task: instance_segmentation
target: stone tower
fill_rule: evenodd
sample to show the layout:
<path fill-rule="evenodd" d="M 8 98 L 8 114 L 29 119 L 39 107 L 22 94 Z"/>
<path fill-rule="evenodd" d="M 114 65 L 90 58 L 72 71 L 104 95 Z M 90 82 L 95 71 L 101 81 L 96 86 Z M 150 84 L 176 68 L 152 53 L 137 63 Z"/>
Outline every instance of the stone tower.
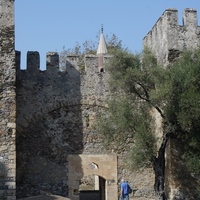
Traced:
<path fill-rule="evenodd" d="M 184 10 L 182 17 L 183 24 L 181 25 L 178 24 L 178 10 L 170 8 L 164 11 L 164 12 L 153 27 L 143 39 L 143 45 L 151 49 L 156 56 L 158 62 L 166 67 L 177 58 L 182 51 L 187 50 L 191 50 L 200 47 L 200 26 L 198 26 L 197 15 L 197 11 L 194 9 L 190 9 L 188 8 Z M 166 150 L 166 163 L 165 186 L 167 199 L 199 199 L 199 193 L 198 189 L 199 185 L 199 180 L 197 176 L 194 176 L 187 172 L 186 167 L 181 160 L 181 155 L 182 147 L 178 144 L 181 142 L 173 138 L 171 138 L 168 143 Z"/>
<path fill-rule="evenodd" d="M 15 199 L 16 181 L 16 152 L 15 139 L 16 133 L 16 101 L 15 85 L 16 77 L 15 62 L 14 29 L 14 0 L 0 0 L 0 11 L 1 15 L 0 22 L 0 81 L 0 142 L 0 199 L 4 200 L 5 199 Z"/>
<path fill-rule="evenodd" d="M 192 49 L 196 48 L 200 46 L 200 26 L 198 26 L 197 13 L 196 9 L 190 9 L 188 8 L 184 10 L 182 18 L 183 24 L 181 25 L 178 24 L 178 10 L 169 8 L 161 16 L 153 27 L 149 32 L 143 39 L 143 46 L 149 47 L 155 54 L 158 60 L 162 64 L 167 65 L 175 59 L 179 54 L 179 53 L 185 49 Z"/>

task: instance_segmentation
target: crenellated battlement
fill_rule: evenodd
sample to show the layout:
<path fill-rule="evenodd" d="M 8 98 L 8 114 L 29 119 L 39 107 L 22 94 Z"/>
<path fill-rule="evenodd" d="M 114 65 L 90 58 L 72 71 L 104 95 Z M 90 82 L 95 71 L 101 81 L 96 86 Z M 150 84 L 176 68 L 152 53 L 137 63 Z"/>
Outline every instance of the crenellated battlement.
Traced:
<path fill-rule="evenodd" d="M 188 8 L 184 10 L 183 17 L 183 26 L 192 26 L 197 27 L 198 25 L 198 23 L 197 10 Z"/>
<path fill-rule="evenodd" d="M 15 51 L 16 61 L 16 68 L 19 75 L 20 70 L 31 74 L 37 74 L 40 72 L 38 71 L 59 73 L 64 70 L 62 69 L 60 71 L 60 61 L 59 54 L 56 52 L 48 52 L 46 55 L 46 70 L 41 70 L 40 61 L 40 56 L 39 52 L 35 51 L 28 51 L 27 54 L 27 60 L 26 69 L 21 69 L 21 52 L 19 51 Z M 72 67 L 72 66 L 78 71 L 89 71 L 94 73 L 98 71 L 97 65 L 98 63 L 98 56 L 94 55 L 87 55 L 83 56 L 75 55 L 67 55 L 65 63 L 64 69 L 69 70 L 69 66 Z M 103 60 L 104 58 L 104 61 L 108 60 L 110 56 L 108 55 L 104 55 Z M 92 68 L 91 65 L 91 61 L 92 63 Z"/>
<path fill-rule="evenodd" d="M 200 26 L 198 26 L 198 22 L 197 11 L 194 9 L 190 9 L 188 8 L 184 10 L 182 17 L 182 25 L 178 25 L 178 10 L 169 8 L 161 16 L 153 27 L 143 39 L 143 45 L 149 47 L 155 53 L 158 58 L 159 62 L 167 66 L 179 53 L 185 49 L 192 49 L 197 48 L 200 44 Z"/>
<path fill-rule="evenodd" d="M 144 38 L 143 40 L 144 40 L 151 35 L 152 35 L 152 33 L 157 31 L 158 27 L 162 28 L 164 31 L 166 28 L 183 27 L 192 26 L 196 28 L 198 25 L 198 23 L 197 10 L 188 8 L 185 9 L 182 16 L 182 25 L 179 25 L 178 22 L 178 11 L 177 9 L 169 8 L 167 9 L 166 9 L 162 15 L 157 21 L 150 31 L 147 34 Z"/>
<path fill-rule="evenodd" d="M 20 69 L 20 65 L 21 55 L 20 51 L 16 51 L 16 56 L 15 63 L 17 71 L 17 87 L 21 88 L 23 87 L 27 89 L 28 87 L 32 92 L 32 90 L 37 91 L 38 95 L 41 95 L 47 91 L 50 93 L 47 95 L 51 95 L 54 93 L 61 93 L 58 95 L 63 96 L 61 95 L 67 96 L 67 98 L 73 99 L 73 96 L 80 96 L 80 91 L 83 96 L 87 96 L 92 94 L 96 96 L 104 96 L 106 90 L 104 79 L 107 73 L 98 71 L 98 57 L 95 55 L 84 55 L 86 56 L 68 55 L 65 61 L 65 66 L 63 67 L 59 61 L 59 56 L 57 52 L 48 52 L 46 55 L 46 70 L 41 70 L 40 65 L 40 54 L 36 51 L 31 51 L 27 52 L 27 64 L 26 69 Z M 107 62 L 110 56 L 106 55 L 102 58 Z"/>
<path fill-rule="evenodd" d="M 19 71 L 25 71 L 31 74 L 36 74 L 40 72 L 38 71 L 42 71 L 40 67 L 40 56 L 39 52 L 35 51 L 28 51 L 27 54 L 27 61 L 26 70 L 22 70 L 20 69 L 21 63 L 21 53 L 20 51 L 16 51 L 16 68 L 19 75 Z M 48 52 L 46 55 L 46 70 L 44 71 L 49 71 L 57 73 L 59 72 L 59 56 L 57 52 Z"/>

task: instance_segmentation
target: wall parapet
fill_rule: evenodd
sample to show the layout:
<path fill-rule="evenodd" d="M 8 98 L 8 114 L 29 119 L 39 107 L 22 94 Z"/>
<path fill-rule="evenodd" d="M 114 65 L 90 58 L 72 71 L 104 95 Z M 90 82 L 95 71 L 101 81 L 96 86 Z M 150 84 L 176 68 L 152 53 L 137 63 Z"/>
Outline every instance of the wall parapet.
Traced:
<path fill-rule="evenodd" d="M 197 11 L 196 9 L 192 9 L 188 8 L 184 10 L 183 17 L 183 26 L 194 26 L 194 27 L 198 26 L 198 22 Z"/>
<path fill-rule="evenodd" d="M 167 65 L 172 61 L 169 59 L 175 56 L 170 55 L 169 56 L 170 52 L 175 52 L 179 51 L 180 52 L 186 49 L 193 49 L 199 47 L 200 43 L 200 26 L 198 26 L 197 10 L 195 9 L 186 8 L 183 12 L 182 17 L 182 23 L 183 24 L 179 25 L 178 20 L 178 10 L 172 8 L 168 8 L 164 12 L 152 28 L 143 39 L 143 46 L 146 46 L 152 50 L 155 54 L 161 64 Z"/>
<path fill-rule="evenodd" d="M 27 54 L 27 61 L 26 70 L 22 70 L 25 71 L 26 71 L 30 73 L 36 73 L 40 71 L 59 71 L 59 56 L 57 52 L 48 52 L 46 55 L 46 70 L 41 70 L 40 65 L 40 55 L 38 51 L 28 51 Z M 21 53 L 20 51 L 16 51 L 16 68 L 19 72 L 20 71 L 21 59 Z"/>
<path fill-rule="evenodd" d="M 46 69 L 42 71 L 40 64 L 40 55 L 38 51 L 29 51 L 27 52 L 27 56 L 26 69 L 21 69 L 21 52 L 19 51 L 15 51 L 15 62 L 17 73 L 18 80 L 19 78 L 24 76 L 33 77 L 38 77 L 42 75 L 53 76 L 68 75 L 72 75 L 80 73 L 82 76 L 86 73 L 91 74 L 97 73 L 98 71 L 98 56 L 94 55 L 83 55 L 85 56 L 79 55 L 67 55 L 65 60 L 59 56 L 60 55 L 56 52 L 47 52 L 46 57 Z M 107 55 L 104 55 L 104 57 L 105 61 L 109 59 L 111 56 Z"/>
<path fill-rule="evenodd" d="M 148 35 L 152 34 L 152 31 L 157 28 L 158 24 L 162 23 L 162 21 L 168 22 L 167 23 L 171 26 L 169 27 L 176 26 L 192 26 L 197 27 L 198 25 L 198 23 L 197 10 L 195 9 L 186 8 L 183 13 L 182 18 L 182 25 L 179 25 L 178 22 L 178 10 L 173 8 L 169 8 L 165 10 L 161 16 L 157 21 L 152 28 L 143 39 L 144 40 Z M 166 25 L 165 23 L 164 25 Z"/>
<path fill-rule="evenodd" d="M 174 24 L 178 25 L 178 10 L 173 8 L 169 8 L 165 10 L 161 16 L 156 22 L 152 28 L 143 39 L 144 42 L 148 37 L 152 35 L 152 32 L 156 31 L 157 27 L 161 25 L 160 24 L 162 25 L 163 21 L 166 19 L 169 21 L 167 22 L 172 22 L 172 24 Z M 173 18 L 169 18 L 166 16 L 172 16 L 173 14 Z"/>

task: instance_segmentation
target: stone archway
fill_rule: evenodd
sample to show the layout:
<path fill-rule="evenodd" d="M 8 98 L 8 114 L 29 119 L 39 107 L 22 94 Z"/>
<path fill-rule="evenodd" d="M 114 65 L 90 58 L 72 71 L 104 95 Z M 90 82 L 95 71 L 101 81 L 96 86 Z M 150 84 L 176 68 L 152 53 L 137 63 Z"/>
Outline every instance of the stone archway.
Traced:
<path fill-rule="evenodd" d="M 117 156 L 115 155 L 69 155 L 67 161 L 68 159 L 68 190 L 69 198 L 73 200 L 79 200 L 79 181 L 85 176 L 92 175 L 96 175 L 103 178 L 105 181 L 105 189 L 104 187 L 105 195 L 105 200 L 117 200 L 118 198 L 117 177 Z"/>

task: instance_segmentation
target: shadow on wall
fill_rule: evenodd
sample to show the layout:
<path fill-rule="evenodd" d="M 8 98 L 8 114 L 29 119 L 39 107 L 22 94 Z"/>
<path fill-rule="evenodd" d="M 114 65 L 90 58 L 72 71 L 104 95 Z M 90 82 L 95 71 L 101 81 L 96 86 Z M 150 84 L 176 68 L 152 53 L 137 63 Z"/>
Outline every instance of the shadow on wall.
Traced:
<path fill-rule="evenodd" d="M 66 63 L 68 71 L 62 72 L 51 68 L 55 67 L 55 64 L 48 64 L 47 71 L 37 71 L 37 74 L 33 68 L 21 71 L 23 70 L 18 71 L 17 80 L 17 137 L 16 141 L 17 147 L 17 199 L 22 198 L 35 196 L 43 194 L 51 194 L 66 197 L 68 196 L 67 175 L 68 168 L 67 155 L 81 154 L 83 149 L 83 127 L 82 112 L 85 108 L 80 103 L 81 98 L 80 85 L 80 73 L 73 67 Z M 56 67 L 59 68 L 58 64 Z"/>
<path fill-rule="evenodd" d="M 38 196 L 32 197 L 20 199 L 18 200 L 71 200 L 68 198 L 62 197 L 54 195 L 40 195 Z"/>
<path fill-rule="evenodd" d="M 181 141 L 174 138 L 172 140 L 171 138 L 170 145 L 172 154 L 171 155 L 171 160 L 170 162 L 172 163 L 171 168 L 172 166 L 172 171 L 174 182 L 173 184 L 178 191 L 175 195 L 174 193 L 175 198 L 178 200 L 186 199 L 195 200 L 200 200 L 199 188 L 200 186 L 198 179 L 200 177 L 195 178 L 195 176 L 192 176 L 191 173 L 185 165 L 183 159 L 182 161 L 181 155 L 183 155 L 184 151 L 184 145 Z M 169 193 L 171 192 L 168 187 L 167 189 L 167 193 Z M 166 177 L 168 176 L 166 173 Z M 169 184 L 168 182 L 167 185 Z"/>
<path fill-rule="evenodd" d="M 0 162 L 0 191 L 1 191 L 0 195 L 0 199 L 4 199 L 6 194 L 6 192 L 8 188 L 5 184 L 7 176 L 7 172 L 6 168 L 4 164 Z"/>

